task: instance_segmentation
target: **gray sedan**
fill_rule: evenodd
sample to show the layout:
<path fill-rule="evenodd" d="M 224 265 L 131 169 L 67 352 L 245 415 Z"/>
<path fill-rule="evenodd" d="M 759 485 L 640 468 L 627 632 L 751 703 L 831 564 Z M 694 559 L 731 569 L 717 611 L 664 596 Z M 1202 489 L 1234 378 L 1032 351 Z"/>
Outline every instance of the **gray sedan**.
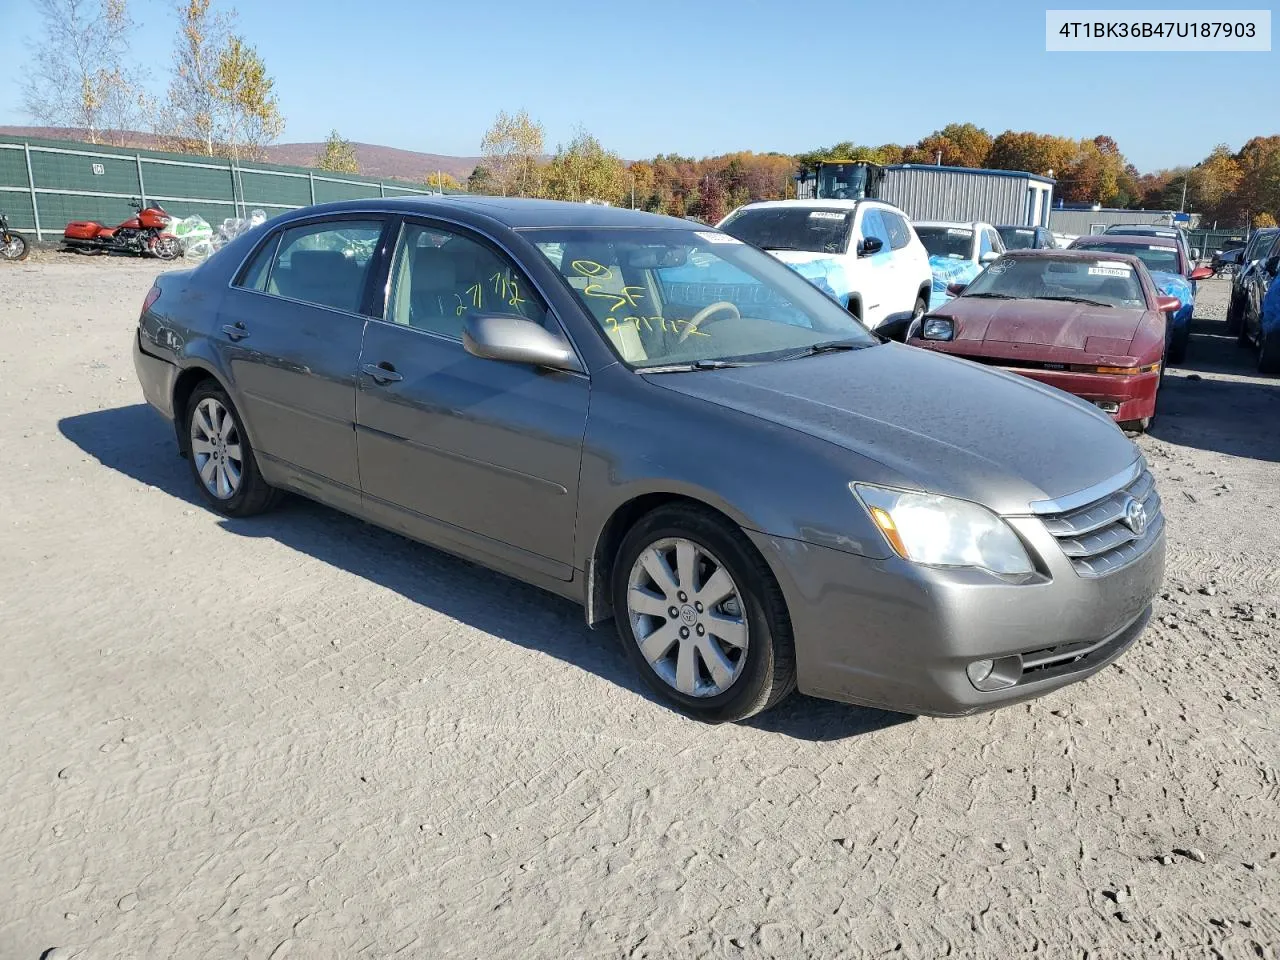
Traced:
<path fill-rule="evenodd" d="M 793 691 L 906 712 L 957 716 L 1029 698 L 1088 676 L 1122 655 L 1144 628 L 1164 570 L 1164 535 L 1159 496 L 1138 450 L 1102 413 L 1060 391 L 953 358 L 883 341 L 788 267 L 723 233 L 681 220 L 596 206 L 478 197 L 351 201 L 295 211 L 239 237 L 195 270 L 162 275 L 146 298 L 133 349 L 146 399 L 175 424 L 177 444 L 210 507 L 236 517 L 262 512 L 289 490 L 581 602 L 590 625 L 614 618 L 626 654 L 654 691 L 693 716 L 714 721 L 744 719 Z"/>

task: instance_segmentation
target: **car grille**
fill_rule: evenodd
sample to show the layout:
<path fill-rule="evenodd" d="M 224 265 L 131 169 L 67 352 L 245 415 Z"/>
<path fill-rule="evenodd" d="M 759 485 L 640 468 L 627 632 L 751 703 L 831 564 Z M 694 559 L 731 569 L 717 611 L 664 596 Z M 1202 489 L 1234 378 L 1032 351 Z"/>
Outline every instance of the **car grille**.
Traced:
<path fill-rule="evenodd" d="M 1089 504 L 1066 512 L 1044 515 L 1041 519 L 1049 533 L 1053 535 L 1079 575 L 1090 579 L 1105 576 L 1134 562 L 1147 552 L 1160 536 L 1164 526 L 1160 499 L 1151 474 L 1144 465 L 1138 477 L 1125 486 Z M 1126 513 L 1132 500 L 1142 504 L 1146 519 L 1145 528 L 1139 536 L 1126 520 Z"/>

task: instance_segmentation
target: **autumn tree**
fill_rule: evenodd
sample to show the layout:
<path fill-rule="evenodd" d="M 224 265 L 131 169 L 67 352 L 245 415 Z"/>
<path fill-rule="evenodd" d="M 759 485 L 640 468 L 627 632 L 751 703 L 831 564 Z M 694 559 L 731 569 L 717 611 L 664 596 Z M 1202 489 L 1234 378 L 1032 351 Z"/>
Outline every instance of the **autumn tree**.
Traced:
<path fill-rule="evenodd" d="M 355 174 L 360 173 L 360 167 L 353 143 L 343 138 L 334 128 L 327 139 L 323 150 L 314 163 L 320 169 L 333 172 Z"/>
<path fill-rule="evenodd" d="M 1220 213 L 1230 215 L 1230 207 L 1242 178 L 1241 168 L 1227 144 L 1219 144 L 1209 155 L 1189 173 L 1187 180 L 1189 205 L 1207 217 L 1217 219 Z"/>
<path fill-rule="evenodd" d="M 618 155 L 604 149 L 597 139 L 580 127 L 568 145 L 559 145 L 555 154 L 542 170 L 542 195 L 552 199 L 618 203 L 623 194 L 626 181 L 624 163 Z"/>
<path fill-rule="evenodd" d="M 718 223 L 727 215 L 725 190 L 720 178 L 708 172 L 702 179 L 698 189 L 698 204 L 695 212 L 703 221 L 711 225 Z"/>
<path fill-rule="evenodd" d="M 439 192 L 452 191 L 457 192 L 462 190 L 462 186 L 459 181 L 447 172 L 437 171 L 430 174 L 424 179 L 428 189 Z"/>
<path fill-rule="evenodd" d="M 22 86 L 23 109 L 39 124 L 80 128 L 91 143 L 105 139 L 123 143 L 121 134 L 139 125 L 141 117 L 141 91 L 136 68 L 130 67 L 129 41 L 133 25 L 129 17 L 126 0 L 33 0 L 41 30 L 41 37 L 33 43 Z"/>
<path fill-rule="evenodd" d="M 526 111 L 522 110 L 512 116 L 501 110 L 482 139 L 481 150 L 488 178 L 488 188 L 503 194 L 530 196 L 537 192 L 538 162 L 544 151 L 544 135 L 542 125 L 531 120 Z"/>
<path fill-rule="evenodd" d="M 905 162 L 922 163 L 936 163 L 940 153 L 942 165 L 977 168 L 985 166 L 992 147 L 992 138 L 987 131 L 971 123 L 952 123 L 922 139 L 915 146 L 904 151 Z"/>
<path fill-rule="evenodd" d="M 1072 139 L 1026 131 L 1019 132 L 1007 130 L 994 138 L 985 166 L 992 169 L 1017 170 L 1048 176 L 1050 171 L 1060 177 L 1078 152 L 1078 143 Z"/>
<path fill-rule="evenodd" d="M 263 147 L 277 139 L 285 126 L 273 90 L 273 83 L 258 52 L 241 37 L 231 33 L 232 16 L 212 10 L 212 0 L 182 0 L 178 6 L 179 36 L 174 55 L 174 69 L 165 110 L 165 124 L 179 146 L 213 155 L 224 151 L 234 158 L 259 156 Z"/>
<path fill-rule="evenodd" d="M 1251 138 L 1235 157 L 1241 173 L 1234 206 L 1238 215 L 1264 212 L 1280 216 L 1280 135 Z"/>
<path fill-rule="evenodd" d="M 1253 219 L 1252 223 L 1254 228 L 1258 229 L 1273 228 L 1278 225 L 1276 217 L 1269 213 L 1264 212 L 1256 215 Z"/>

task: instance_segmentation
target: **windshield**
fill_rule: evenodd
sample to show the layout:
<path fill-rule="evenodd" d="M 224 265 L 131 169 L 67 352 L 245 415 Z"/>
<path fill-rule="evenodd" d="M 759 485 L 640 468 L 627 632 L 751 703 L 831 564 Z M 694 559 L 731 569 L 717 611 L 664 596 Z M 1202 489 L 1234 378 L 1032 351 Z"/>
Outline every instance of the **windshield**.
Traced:
<path fill-rule="evenodd" d="M 1087 247 L 1088 251 L 1127 254 L 1138 257 L 1147 266 L 1148 270 L 1179 274 L 1177 248 L 1158 245 L 1138 245 L 1126 244 L 1090 243 Z"/>
<path fill-rule="evenodd" d="M 760 207 L 742 209 L 725 222 L 721 229 L 744 242 L 765 250 L 788 250 L 840 254 L 846 252 L 853 210 L 817 209 L 802 207 Z"/>
<path fill-rule="evenodd" d="M 716 232 L 685 230 L 559 228 L 524 231 L 567 283 L 623 361 L 635 370 L 703 361 L 759 361 L 779 359 L 833 340 L 846 340 L 856 347 L 879 343 L 849 312 L 783 263 L 735 239 Z"/>
<path fill-rule="evenodd" d="M 1128 227 L 1119 226 L 1108 228 L 1105 233 L 1115 235 L 1126 235 L 1157 236 L 1172 239 L 1177 239 L 1177 233 L 1172 230 L 1152 227 L 1134 226 Z"/>
<path fill-rule="evenodd" d="M 982 296 L 1023 299 L 1061 299 L 1090 301 L 1113 307 L 1147 309 L 1141 281 L 1130 264 L 1118 260 L 1045 257 L 1004 257 L 992 264 L 965 289 L 963 297 Z"/>
<path fill-rule="evenodd" d="M 1280 231 L 1268 230 L 1259 230 L 1254 236 L 1247 247 L 1244 259 L 1250 261 L 1261 258 L 1262 254 L 1269 246 L 1272 240 Z"/>
<path fill-rule="evenodd" d="M 1030 228 L 1000 227 L 997 230 L 1007 250 L 1024 249 L 1030 249 L 1035 247 L 1035 230 Z"/>
<path fill-rule="evenodd" d="M 915 229 L 930 256 L 967 260 L 972 258 L 973 230 L 964 228 L 917 225 Z"/>

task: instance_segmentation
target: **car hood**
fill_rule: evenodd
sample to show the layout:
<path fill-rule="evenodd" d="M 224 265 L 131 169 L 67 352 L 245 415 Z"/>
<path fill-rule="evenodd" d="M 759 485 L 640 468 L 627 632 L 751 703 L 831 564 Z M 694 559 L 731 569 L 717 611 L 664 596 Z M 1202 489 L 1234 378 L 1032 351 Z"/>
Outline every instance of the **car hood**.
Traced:
<path fill-rule="evenodd" d="M 1026 513 L 1030 502 L 1072 494 L 1114 476 L 1137 460 L 1137 450 L 1112 421 L 1084 401 L 1030 380 L 929 351 L 890 343 L 866 349 L 730 369 L 648 377 L 651 383 L 817 437 L 878 463 L 885 469 L 872 476 L 856 475 L 852 461 L 849 479 L 892 484 L 969 499 L 1006 514 Z"/>
<path fill-rule="evenodd" d="M 1113 355 L 1126 353 L 1146 316 L 1145 310 L 1098 306 L 1064 301 L 1032 300 L 1005 300 L 960 297 L 950 302 L 940 314 L 954 318 L 956 328 L 955 341 L 982 342 L 990 344 L 1032 344 L 1088 353 Z"/>

